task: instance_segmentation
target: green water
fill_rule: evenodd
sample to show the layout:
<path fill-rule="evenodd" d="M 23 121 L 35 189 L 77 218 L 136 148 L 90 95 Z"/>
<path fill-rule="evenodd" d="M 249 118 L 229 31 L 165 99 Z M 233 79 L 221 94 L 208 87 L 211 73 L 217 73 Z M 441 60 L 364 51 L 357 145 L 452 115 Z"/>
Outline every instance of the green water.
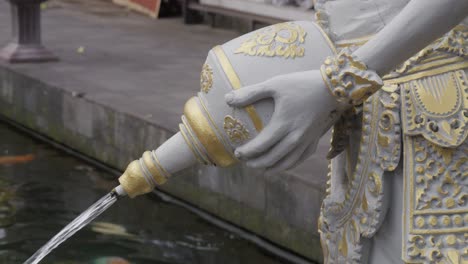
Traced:
<path fill-rule="evenodd" d="M 265 263 L 272 264 L 285 262 L 231 233 L 214 226 L 184 208 L 162 201 L 154 195 L 148 195 L 133 200 L 123 199 L 119 201 L 106 212 L 51 253 L 40 263 L 69 264 L 94 263 L 98 264 L 120 264 L 133 263 L 138 264 L 155 263 L 168 264 L 191 263 L 216 264 Z M 46 242 L 84 210 L 104 195 L 117 184 L 113 175 L 99 170 L 44 143 L 36 141 L 0 122 L 0 264 L 22 263 Z"/>

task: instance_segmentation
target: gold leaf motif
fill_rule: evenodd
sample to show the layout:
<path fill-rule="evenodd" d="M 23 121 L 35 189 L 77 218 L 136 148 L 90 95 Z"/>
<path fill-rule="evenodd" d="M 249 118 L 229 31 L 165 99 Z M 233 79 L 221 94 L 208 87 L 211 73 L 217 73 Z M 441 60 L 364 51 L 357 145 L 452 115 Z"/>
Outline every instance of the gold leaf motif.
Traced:
<path fill-rule="evenodd" d="M 463 70 L 458 70 L 426 77 L 425 77 L 402 84 L 402 105 L 403 107 L 402 116 L 404 132 L 407 135 L 421 135 L 429 141 L 439 146 L 449 148 L 453 148 L 462 144 L 468 136 L 468 112 L 466 109 L 468 105 L 468 80 Z"/>
<path fill-rule="evenodd" d="M 367 212 L 368 210 L 369 205 L 368 204 L 367 200 L 366 195 L 367 194 L 363 193 L 363 197 L 362 199 L 361 206 L 364 212 Z"/>
<path fill-rule="evenodd" d="M 380 177 L 375 173 L 370 173 L 369 176 L 369 184 L 368 188 L 371 193 L 375 195 L 377 195 L 381 192 L 382 188 L 382 183 Z"/>
<path fill-rule="evenodd" d="M 227 115 L 224 119 L 224 129 L 226 133 L 231 141 L 231 142 L 236 143 L 238 144 L 243 142 L 249 138 L 249 132 L 242 122 L 239 120 L 229 115 Z"/>
<path fill-rule="evenodd" d="M 301 45 L 305 42 L 306 32 L 301 26 L 291 22 L 287 22 L 270 26 L 253 34 L 253 36 L 242 43 L 240 47 L 235 52 L 235 54 L 243 54 L 253 56 L 276 57 L 290 58 L 303 57 L 306 49 Z"/>
<path fill-rule="evenodd" d="M 203 66 L 200 78 L 200 83 L 201 89 L 204 93 L 208 93 L 208 91 L 212 88 L 213 82 L 213 71 L 210 65 L 205 63 Z"/>
<path fill-rule="evenodd" d="M 461 258 L 466 250 L 459 243 L 466 240 L 467 228 L 464 224 L 464 217 L 468 216 L 468 209 L 465 199 L 468 188 L 466 180 L 468 165 L 466 154 L 468 150 L 468 141 L 455 148 L 444 148 L 432 143 L 421 136 L 406 136 L 405 141 L 405 168 L 408 172 L 405 176 L 405 186 L 409 189 L 405 190 L 405 210 L 409 213 L 403 215 L 404 231 L 403 256 L 405 261 L 413 263 L 464 263 Z M 421 173 L 420 167 L 424 167 L 424 177 L 418 178 Z M 418 159 L 419 154 L 424 154 L 425 159 Z"/>
<path fill-rule="evenodd" d="M 347 104 L 360 105 L 370 96 L 383 86 L 383 82 L 377 73 L 367 69 L 367 67 L 352 53 L 350 49 L 346 48 L 340 51 L 337 55 L 328 57 L 320 69 L 324 80 L 327 87 L 339 102 Z"/>
<path fill-rule="evenodd" d="M 451 31 L 443 37 L 439 45 L 435 46 L 437 50 L 441 50 L 447 52 L 449 52 L 461 57 L 465 57 L 468 56 L 468 27 L 464 25 L 458 25 Z"/>
<path fill-rule="evenodd" d="M 380 132 L 378 135 L 378 144 L 383 147 L 388 147 L 390 144 L 390 138 L 381 134 Z"/>
<path fill-rule="evenodd" d="M 385 209 L 384 199 L 385 183 L 384 172 L 395 169 L 399 162 L 401 141 L 399 108 L 400 104 L 399 87 L 388 87 L 386 91 L 382 90 L 375 96 L 368 99 L 361 108 L 363 116 L 355 117 L 363 120 L 359 153 L 355 165 L 351 165 L 346 168 L 346 172 L 328 173 L 327 196 L 323 203 L 320 220 L 319 230 L 324 251 L 324 259 L 330 263 L 364 263 L 364 258 L 362 254 L 363 237 L 370 238 L 376 233 L 384 218 L 382 213 Z M 376 140 L 379 133 L 383 136 L 388 138 L 388 147 L 381 147 Z M 351 162 L 351 155 L 356 155 L 350 151 L 346 151 L 346 156 L 337 156 L 336 162 L 344 161 Z M 346 183 L 333 186 L 333 177 L 337 177 L 341 181 L 347 177 Z M 349 147 L 350 138 L 341 141 L 344 145 Z M 355 118 L 350 121 L 355 122 Z M 334 128 L 340 130 L 338 126 Z"/>
<path fill-rule="evenodd" d="M 338 245 L 338 249 L 342 256 L 347 257 L 348 253 L 348 244 L 346 236 L 346 228 L 342 235 L 342 237 Z"/>
<path fill-rule="evenodd" d="M 457 84 L 457 80 L 454 74 L 444 74 L 446 75 L 431 76 L 414 81 L 414 88 L 415 98 L 421 108 L 433 115 L 446 115 L 451 113 L 461 106 L 461 90 Z"/>
<path fill-rule="evenodd" d="M 465 25 L 459 25 L 443 36 L 422 50 L 414 56 L 406 61 L 400 66 L 390 73 L 383 77 L 384 79 L 393 83 L 400 83 L 425 77 L 460 69 L 467 68 L 467 63 L 466 59 L 468 52 L 468 27 Z"/>

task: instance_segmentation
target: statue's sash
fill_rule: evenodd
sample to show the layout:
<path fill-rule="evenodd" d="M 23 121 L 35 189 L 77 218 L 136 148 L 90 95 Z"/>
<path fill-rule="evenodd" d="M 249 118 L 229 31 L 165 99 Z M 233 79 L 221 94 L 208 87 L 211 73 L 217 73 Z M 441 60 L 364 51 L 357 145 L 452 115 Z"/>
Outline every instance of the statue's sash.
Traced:
<path fill-rule="evenodd" d="M 393 171 L 399 164 L 401 145 L 400 108 L 400 98 L 397 85 L 390 85 L 385 87 L 364 103 L 362 110 L 362 127 L 359 153 L 354 167 L 342 170 L 337 167 L 344 163 L 341 159 L 345 157 L 348 161 L 352 159 L 350 152 L 343 152 L 331 161 L 331 168 L 328 181 L 327 196 L 324 200 L 319 221 L 319 230 L 324 253 L 325 263 L 364 263 L 367 255 L 365 244 L 367 238 L 372 237 L 380 226 L 385 216 L 388 199 L 384 199 L 386 183 L 383 175 L 385 171 Z M 335 135 L 342 130 L 334 129 Z"/>

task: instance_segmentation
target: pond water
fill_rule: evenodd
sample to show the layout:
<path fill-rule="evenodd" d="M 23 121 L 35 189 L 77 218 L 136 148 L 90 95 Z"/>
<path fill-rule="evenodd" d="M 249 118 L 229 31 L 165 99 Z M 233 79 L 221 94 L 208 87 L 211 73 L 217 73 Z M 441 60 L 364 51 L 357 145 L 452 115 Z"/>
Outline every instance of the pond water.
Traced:
<path fill-rule="evenodd" d="M 174 204 L 164 202 L 155 195 L 147 195 L 139 198 L 120 200 L 93 222 L 60 246 L 41 262 L 55 264 L 125 264 L 130 263 L 139 264 L 154 263 L 169 264 L 196 263 L 211 264 L 286 263 L 251 243 L 227 231 L 220 229 L 187 210 Z M 111 190 L 117 183 L 113 175 L 97 169 L 82 161 L 39 141 L 34 140 L 4 124 L 0 123 L 0 263 L 7 264 L 22 263 L 53 236 L 89 206 Z"/>

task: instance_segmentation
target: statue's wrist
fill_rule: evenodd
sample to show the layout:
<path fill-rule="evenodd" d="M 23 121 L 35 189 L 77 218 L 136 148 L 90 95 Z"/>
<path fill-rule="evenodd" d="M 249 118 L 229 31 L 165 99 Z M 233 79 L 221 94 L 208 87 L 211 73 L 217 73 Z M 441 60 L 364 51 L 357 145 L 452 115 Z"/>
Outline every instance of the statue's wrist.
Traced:
<path fill-rule="evenodd" d="M 320 70 L 324 81 L 331 95 L 336 99 L 338 103 L 344 107 L 347 107 L 360 105 L 370 96 L 383 86 L 383 82 L 379 75 L 375 71 L 368 69 L 366 65 L 355 56 L 351 52 L 349 49 L 343 49 L 336 55 L 332 57 L 328 57 L 324 62 Z"/>

